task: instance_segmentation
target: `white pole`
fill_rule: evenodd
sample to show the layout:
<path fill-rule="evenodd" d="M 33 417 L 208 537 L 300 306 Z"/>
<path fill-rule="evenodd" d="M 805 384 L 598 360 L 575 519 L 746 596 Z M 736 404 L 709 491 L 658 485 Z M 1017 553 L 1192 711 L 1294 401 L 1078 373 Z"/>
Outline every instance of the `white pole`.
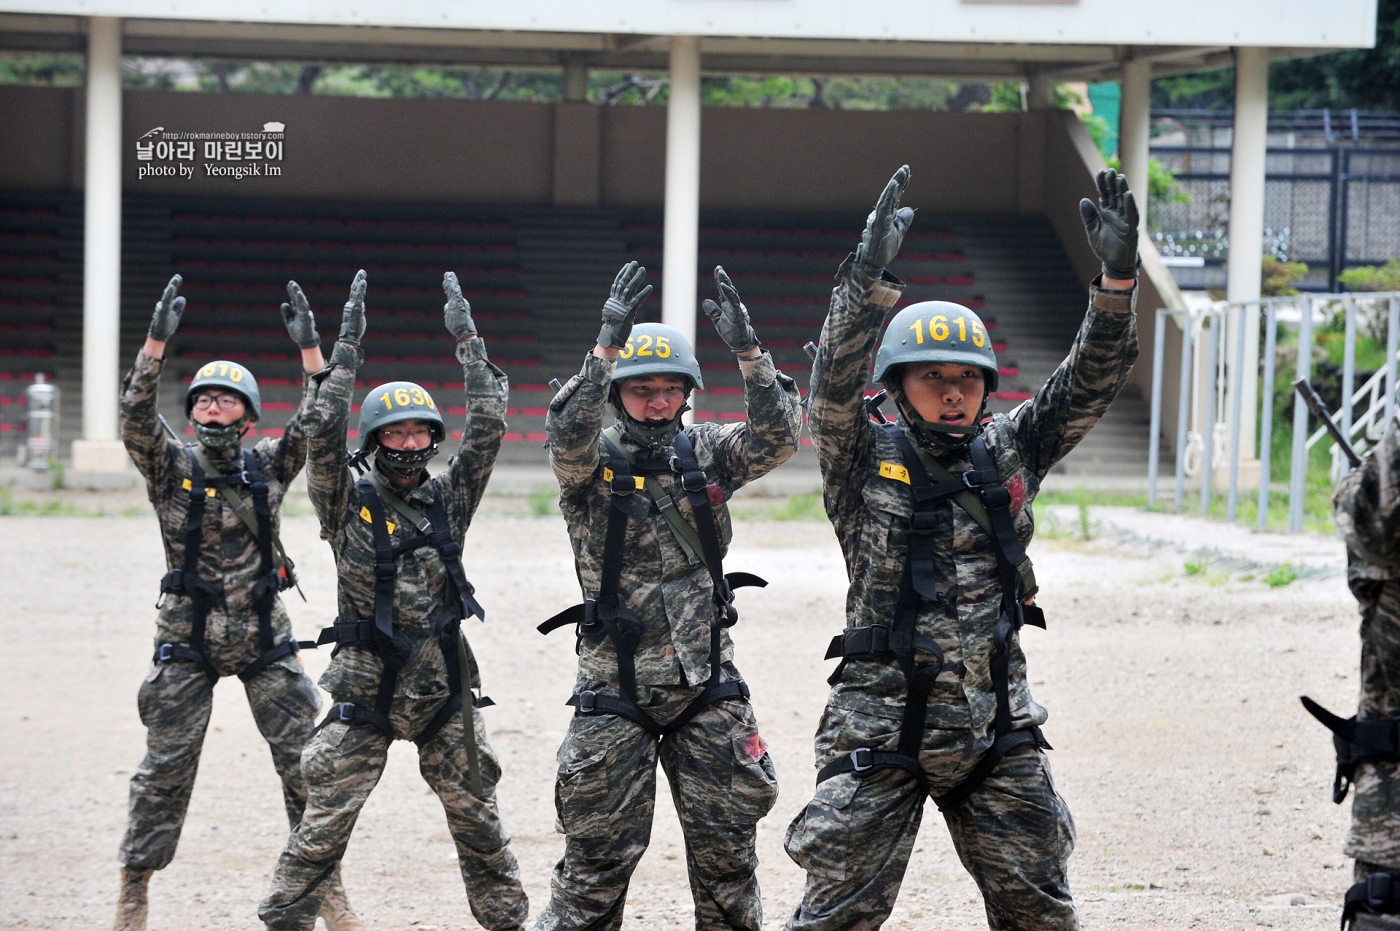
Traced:
<path fill-rule="evenodd" d="M 700 44 L 697 36 L 674 36 L 671 41 L 665 184 L 662 300 L 662 322 L 680 330 L 694 346 L 696 328 L 700 163 L 701 106 L 700 95 Z"/>
<path fill-rule="evenodd" d="M 1266 143 L 1267 135 L 1269 50 L 1265 48 L 1237 48 L 1235 52 L 1236 70 L 1234 120 L 1231 165 L 1227 299 L 1232 302 L 1257 301 L 1261 296 L 1261 262 L 1263 255 Z M 1241 458 L 1254 459 L 1257 416 L 1260 308 L 1254 304 L 1243 316 L 1231 337 L 1244 340 L 1242 391 Z"/>
<path fill-rule="evenodd" d="M 82 442 L 73 444 L 73 469 L 109 472 L 125 468 L 126 456 L 117 440 L 119 364 L 122 161 L 121 20 L 113 17 L 90 17 L 86 99 L 85 202 L 83 320 L 82 411 Z"/>
<path fill-rule="evenodd" d="M 1139 207 L 1141 228 L 1146 231 L 1149 205 L 1148 190 L 1148 174 L 1152 64 L 1146 61 L 1129 60 L 1122 64 L 1122 91 L 1120 115 L 1119 152 L 1122 169 Z"/>

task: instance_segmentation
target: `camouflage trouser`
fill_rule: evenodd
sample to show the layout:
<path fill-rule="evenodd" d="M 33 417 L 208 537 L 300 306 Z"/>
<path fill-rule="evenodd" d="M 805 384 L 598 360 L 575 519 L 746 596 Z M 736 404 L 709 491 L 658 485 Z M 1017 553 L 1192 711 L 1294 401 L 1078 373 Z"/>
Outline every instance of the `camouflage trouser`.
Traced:
<path fill-rule="evenodd" d="M 316 734 L 306 746 L 301 765 L 310 792 L 305 811 L 277 862 L 269 893 L 259 907 L 259 915 L 268 928 L 307 931 L 314 927 L 329 877 L 341 860 L 360 812 L 385 769 L 390 738 L 373 726 L 331 723 Z M 484 720 L 478 710 L 474 716 L 484 798 L 476 798 L 469 788 L 467 756 L 463 746 L 460 714 L 454 714 L 434 738 L 419 750 L 420 773 L 442 803 L 455 845 L 471 912 L 479 924 L 492 931 L 522 928 L 528 912 L 528 903 L 497 807 L 495 788 L 501 774 L 499 763 L 487 740 Z"/>
<path fill-rule="evenodd" d="M 148 753 L 131 780 L 128 824 L 118 858 L 127 867 L 162 869 L 173 859 L 189 803 L 212 706 L 213 687 L 204 671 L 193 663 L 175 662 L 153 665 L 140 688 L 137 699 L 140 717 L 147 730 Z M 289 821 L 294 827 L 300 819 L 307 792 L 300 771 L 301 753 L 313 730 L 320 701 L 319 692 L 294 659 L 274 664 L 243 685 L 255 720 L 271 750 L 274 766 L 282 782 L 284 801 Z"/>
<path fill-rule="evenodd" d="M 1357 767 L 1353 792 L 1351 824 L 1343 848 L 1345 854 L 1380 866 L 1400 876 L 1400 763 L 1364 763 Z M 1358 717 L 1365 719 L 1391 717 L 1400 703 L 1400 622 L 1396 618 L 1400 608 L 1389 597 L 1394 587 L 1389 585 L 1383 590 L 1380 605 L 1361 623 L 1360 694 Z"/>
<path fill-rule="evenodd" d="M 862 779 L 848 772 L 819 783 L 815 797 L 788 827 L 786 851 L 807 873 L 805 896 L 785 927 L 794 931 L 853 931 L 880 928 L 894 906 L 927 800 L 916 779 L 903 771 L 885 768 Z M 1079 927 L 1065 868 L 1075 840 L 1072 817 L 1053 785 L 1046 757 L 1033 745 L 1024 745 L 1008 753 L 976 792 L 944 816 L 960 859 L 981 889 L 990 928 L 1023 931 L 1073 931 Z M 861 746 L 893 751 L 898 745 L 899 721 L 828 709 L 816 738 L 818 767 Z M 935 795 L 947 792 L 971 771 L 987 746 L 986 739 L 974 742 L 970 732 L 928 729 L 919 758 Z"/>
<path fill-rule="evenodd" d="M 762 912 L 756 873 L 756 825 L 777 800 L 776 776 L 749 703 L 731 700 L 712 703 L 679 731 L 658 741 L 635 723 L 619 716 L 575 716 L 558 754 L 556 793 L 557 829 L 567 837 L 565 851 L 552 876 L 550 901 L 534 931 L 614 931 L 621 927 L 629 879 L 649 843 L 654 811 L 658 757 L 669 781 L 682 828 L 697 929 L 762 929 Z M 642 688 L 648 714 L 663 724 L 678 717 L 700 688 Z M 604 690 L 616 695 L 616 685 Z"/>

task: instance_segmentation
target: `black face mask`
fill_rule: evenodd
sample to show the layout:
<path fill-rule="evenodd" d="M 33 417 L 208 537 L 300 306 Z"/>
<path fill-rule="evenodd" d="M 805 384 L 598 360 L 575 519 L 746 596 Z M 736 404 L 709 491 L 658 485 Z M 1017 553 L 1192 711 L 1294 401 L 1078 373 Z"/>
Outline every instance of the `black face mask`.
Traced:
<path fill-rule="evenodd" d="M 197 440 L 202 445 L 211 450 L 220 451 L 229 449 L 238 445 L 247 429 L 249 419 L 245 416 L 238 421 L 229 425 L 209 424 L 204 424 L 194 421 L 194 427 Z"/>
<path fill-rule="evenodd" d="M 415 450 L 393 450 L 381 445 L 377 446 L 374 451 L 376 463 L 380 469 L 390 475 L 400 478 L 411 478 L 423 471 L 427 464 L 439 451 L 439 444 L 435 442 L 428 447 Z"/>

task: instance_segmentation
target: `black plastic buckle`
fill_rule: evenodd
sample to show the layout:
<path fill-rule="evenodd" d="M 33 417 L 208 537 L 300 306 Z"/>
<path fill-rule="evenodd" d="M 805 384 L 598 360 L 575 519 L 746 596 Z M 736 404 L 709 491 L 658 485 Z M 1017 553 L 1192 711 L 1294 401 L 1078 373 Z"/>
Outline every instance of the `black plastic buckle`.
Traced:
<path fill-rule="evenodd" d="M 461 546 L 454 540 L 449 540 L 441 545 L 440 550 L 440 555 L 445 558 L 454 558 L 461 554 Z"/>
<path fill-rule="evenodd" d="M 691 471 L 681 473 L 681 482 L 683 489 L 689 493 L 696 493 L 705 490 L 708 484 L 708 480 L 706 474 L 702 471 Z"/>
<path fill-rule="evenodd" d="M 750 698 L 750 690 L 745 680 L 739 679 L 737 681 L 739 693 L 744 701 L 748 701 Z"/>
<path fill-rule="evenodd" d="M 1366 878 L 1366 903 L 1369 908 L 1375 910 L 1391 904 L 1394 891 L 1393 877 L 1387 873 L 1376 873 Z"/>
<path fill-rule="evenodd" d="M 911 516 L 911 531 L 922 535 L 930 533 L 937 529 L 937 513 L 932 511 L 914 511 Z"/>
<path fill-rule="evenodd" d="M 172 643 L 161 644 L 157 652 L 157 661 L 163 663 L 170 662 L 175 659 L 174 653 L 176 645 Z"/>
<path fill-rule="evenodd" d="M 347 702 L 336 705 L 336 713 L 340 722 L 350 724 L 354 722 L 354 714 L 356 710 L 356 706 L 352 703 Z"/>
<path fill-rule="evenodd" d="M 596 709 L 596 692 L 589 690 L 585 690 L 579 694 L 578 706 L 580 714 L 592 714 Z"/>
<path fill-rule="evenodd" d="M 990 510 L 1003 510 L 1009 507 L 1011 500 L 1011 495 L 1004 485 L 995 484 L 982 486 L 978 493 L 983 505 Z"/>
<path fill-rule="evenodd" d="M 384 563 L 376 562 L 375 567 L 375 575 L 376 579 L 391 579 L 395 577 L 397 572 L 396 563 L 392 562 Z"/>
<path fill-rule="evenodd" d="M 854 772 L 859 774 L 869 771 L 874 768 L 873 751 L 869 748 L 859 748 L 850 754 L 850 758 Z"/>
<path fill-rule="evenodd" d="M 162 580 L 160 591 L 163 593 L 183 594 L 184 590 L 184 569 L 176 569 L 169 572 Z"/>

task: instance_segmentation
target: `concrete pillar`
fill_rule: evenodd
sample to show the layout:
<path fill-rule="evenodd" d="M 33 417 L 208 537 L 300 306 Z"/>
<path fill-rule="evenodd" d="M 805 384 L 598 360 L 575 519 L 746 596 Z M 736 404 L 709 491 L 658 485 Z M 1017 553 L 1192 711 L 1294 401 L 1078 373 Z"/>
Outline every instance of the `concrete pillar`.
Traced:
<path fill-rule="evenodd" d="M 118 438 L 122 157 L 121 20 L 113 17 L 90 17 L 87 61 L 82 396 L 82 439 L 72 443 L 72 467 L 75 472 L 111 472 L 125 470 L 129 460 Z"/>
<path fill-rule="evenodd" d="M 588 68 L 586 63 L 579 59 L 570 59 L 564 62 L 563 73 L 563 100 L 569 102 L 580 102 L 587 100 L 588 76 Z"/>
<path fill-rule="evenodd" d="M 1029 76 L 1026 93 L 1026 101 L 1027 109 L 1031 111 L 1048 110 L 1053 108 L 1054 92 L 1057 81 L 1052 75 L 1036 73 Z"/>
<path fill-rule="evenodd" d="M 1257 300 L 1260 296 L 1263 244 L 1269 53 L 1267 48 L 1241 48 L 1235 50 L 1236 72 L 1231 174 L 1227 298 L 1231 301 Z M 1259 311 L 1256 306 L 1246 316 L 1241 335 L 1239 324 L 1232 328 L 1231 356 L 1233 360 L 1233 340 L 1244 338 L 1244 373 L 1242 398 L 1241 447 L 1243 459 L 1255 459 L 1258 390 L 1256 373 L 1259 359 Z"/>
<path fill-rule="evenodd" d="M 697 289 L 701 110 L 700 89 L 700 44 L 697 36 L 676 36 L 671 39 L 665 180 L 662 303 L 662 322 L 680 330 L 694 346 L 697 311 Z"/>
<path fill-rule="evenodd" d="M 1118 148 L 1122 170 L 1135 197 L 1140 213 L 1142 230 L 1147 230 L 1148 194 L 1148 171 L 1150 128 L 1151 62 L 1128 60 L 1123 63 L 1119 139 Z"/>

